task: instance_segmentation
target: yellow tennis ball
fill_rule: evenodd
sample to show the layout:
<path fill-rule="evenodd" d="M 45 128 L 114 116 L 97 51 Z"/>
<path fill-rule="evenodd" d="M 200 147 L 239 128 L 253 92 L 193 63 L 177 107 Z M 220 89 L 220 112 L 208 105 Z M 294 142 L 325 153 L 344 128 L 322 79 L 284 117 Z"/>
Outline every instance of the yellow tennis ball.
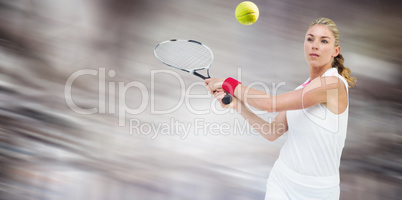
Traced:
<path fill-rule="evenodd" d="M 248 1 L 245 1 L 241 3 L 236 7 L 235 14 L 236 18 L 241 24 L 246 25 L 250 25 L 256 22 L 259 16 L 259 10 L 257 6 L 252 2 Z"/>

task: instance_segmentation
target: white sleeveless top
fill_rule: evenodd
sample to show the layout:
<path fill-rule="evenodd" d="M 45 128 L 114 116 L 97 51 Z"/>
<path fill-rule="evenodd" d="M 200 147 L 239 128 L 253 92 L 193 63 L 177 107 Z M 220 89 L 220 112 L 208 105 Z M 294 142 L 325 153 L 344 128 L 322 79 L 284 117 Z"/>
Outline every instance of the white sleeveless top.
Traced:
<path fill-rule="evenodd" d="M 323 105 L 319 104 L 313 106 L 305 109 L 286 111 L 288 126 L 288 137 L 280 152 L 279 158 L 291 169 L 303 175 L 316 176 L 331 176 L 339 174 L 340 160 L 346 137 L 348 119 L 349 103 L 348 99 L 348 106 L 344 112 L 340 114 L 334 114 Z M 344 84 L 348 94 L 348 85 L 346 80 L 340 75 L 335 68 L 329 68 L 322 76 L 337 76 Z M 307 79 L 305 83 L 297 87 L 296 90 L 301 88 L 311 80 Z"/>

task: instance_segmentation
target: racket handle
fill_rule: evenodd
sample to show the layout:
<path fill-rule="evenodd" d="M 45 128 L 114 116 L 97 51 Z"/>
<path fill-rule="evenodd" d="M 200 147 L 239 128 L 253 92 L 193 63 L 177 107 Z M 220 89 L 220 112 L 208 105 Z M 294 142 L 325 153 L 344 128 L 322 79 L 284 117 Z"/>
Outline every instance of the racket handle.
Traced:
<path fill-rule="evenodd" d="M 223 104 L 227 105 L 231 103 L 233 99 L 233 97 L 229 94 L 227 94 L 223 97 L 222 102 Z"/>

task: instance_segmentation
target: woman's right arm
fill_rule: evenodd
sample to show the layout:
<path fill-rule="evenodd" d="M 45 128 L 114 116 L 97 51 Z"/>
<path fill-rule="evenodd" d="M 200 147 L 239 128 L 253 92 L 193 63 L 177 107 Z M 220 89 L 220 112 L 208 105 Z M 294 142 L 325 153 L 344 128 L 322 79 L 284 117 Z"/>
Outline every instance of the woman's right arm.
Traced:
<path fill-rule="evenodd" d="M 238 109 L 238 111 L 246 121 L 250 124 L 253 129 L 257 131 L 266 139 L 270 141 L 274 141 L 286 132 L 287 132 L 288 128 L 287 120 L 286 115 L 286 111 L 279 112 L 275 118 L 274 121 L 270 122 L 265 121 L 265 120 L 258 116 L 252 111 L 242 102 L 241 105 L 241 109 Z"/>
<path fill-rule="evenodd" d="M 286 111 L 282 111 L 278 113 L 273 122 L 268 122 L 258 116 L 252 111 L 247 107 L 245 103 L 236 97 L 233 97 L 233 102 L 228 105 L 223 104 L 222 101 L 223 98 L 226 94 L 223 89 L 218 89 L 213 93 L 216 99 L 218 99 L 222 107 L 231 108 L 237 111 L 250 125 L 253 129 L 257 131 L 266 139 L 270 141 L 274 141 L 282 135 L 288 130 L 288 125 L 286 115 Z"/>

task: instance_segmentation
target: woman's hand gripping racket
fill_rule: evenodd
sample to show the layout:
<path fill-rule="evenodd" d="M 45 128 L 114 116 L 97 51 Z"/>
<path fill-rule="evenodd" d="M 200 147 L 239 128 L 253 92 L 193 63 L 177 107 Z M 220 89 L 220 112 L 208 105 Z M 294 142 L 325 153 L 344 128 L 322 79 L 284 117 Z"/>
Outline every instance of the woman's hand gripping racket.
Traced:
<path fill-rule="evenodd" d="M 191 40 L 180 40 L 174 39 L 159 43 L 154 49 L 154 54 L 157 59 L 168 66 L 178 69 L 182 70 L 195 75 L 205 80 L 212 77 L 209 76 L 209 68 L 211 67 L 213 60 L 213 54 L 210 48 L 203 44 L 197 41 Z M 232 103 L 232 97 L 230 94 L 226 94 L 222 101 L 226 105 Z M 198 73 L 199 70 L 207 70 L 207 76 L 204 76 Z"/>

